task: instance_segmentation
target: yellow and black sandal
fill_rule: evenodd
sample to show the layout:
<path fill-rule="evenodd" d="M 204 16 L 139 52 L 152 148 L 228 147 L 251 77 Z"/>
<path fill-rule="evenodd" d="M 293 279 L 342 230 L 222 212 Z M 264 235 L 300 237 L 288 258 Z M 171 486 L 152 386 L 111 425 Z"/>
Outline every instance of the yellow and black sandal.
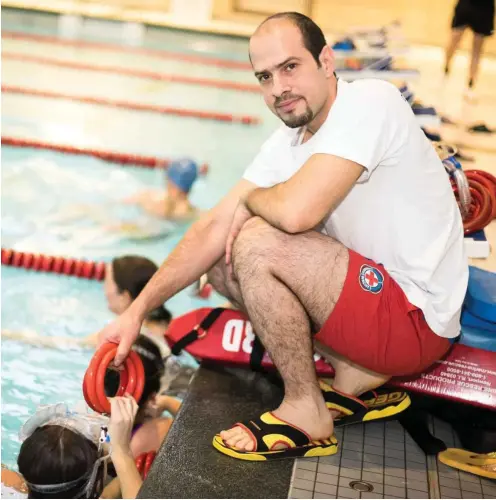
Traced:
<path fill-rule="evenodd" d="M 412 401 L 406 392 L 382 388 L 374 391 L 369 391 L 358 398 L 340 392 L 334 389 L 323 381 L 319 381 L 320 385 L 326 404 L 329 410 L 339 411 L 341 416 L 335 419 L 335 426 L 341 426 L 372 421 L 382 419 L 392 418 L 408 408 Z"/>
<path fill-rule="evenodd" d="M 247 422 L 237 423 L 232 427 L 240 427 L 250 435 L 256 445 L 255 451 L 244 451 L 228 446 L 218 434 L 213 438 L 213 446 L 220 452 L 234 458 L 251 461 L 262 461 L 275 459 L 328 456 L 335 454 L 338 448 L 338 443 L 334 436 L 324 440 L 312 441 L 306 432 L 280 419 L 268 411 L 256 419 Z M 281 445 L 285 445 L 283 449 L 276 449 Z"/>
<path fill-rule="evenodd" d="M 476 454 L 470 451 L 456 448 L 449 448 L 437 454 L 439 461 L 451 467 L 480 476 L 492 479 L 496 479 L 496 452 L 485 454 Z"/>

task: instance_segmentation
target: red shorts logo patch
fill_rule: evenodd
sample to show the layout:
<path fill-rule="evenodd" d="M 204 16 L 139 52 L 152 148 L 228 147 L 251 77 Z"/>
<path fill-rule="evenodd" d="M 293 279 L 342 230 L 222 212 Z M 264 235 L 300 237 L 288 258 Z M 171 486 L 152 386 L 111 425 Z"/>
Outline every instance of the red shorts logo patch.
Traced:
<path fill-rule="evenodd" d="M 366 291 L 376 294 L 380 293 L 383 287 L 384 279 L 383 275 L 379 270 L 374 267 L 367 265 L 362 265 L 359 275 L 359 282 L 361 287 Z"/>

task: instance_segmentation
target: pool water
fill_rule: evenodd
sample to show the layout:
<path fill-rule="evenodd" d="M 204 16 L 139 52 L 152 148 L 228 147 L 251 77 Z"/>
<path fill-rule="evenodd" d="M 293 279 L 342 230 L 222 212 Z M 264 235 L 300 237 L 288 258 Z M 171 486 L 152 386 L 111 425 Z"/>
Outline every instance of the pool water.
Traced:
<path fill-rule="evenodd" d="M 2 96 L 2 135 L 77 146 L 169 158 L 187 156 L 210 165 L 210 172 L 194 185 L 191 201 L 203 211 L 212 207 L 240 177 L 261 144 L 277 124 L 258 94 L 168 83 L 5 60 L 2 73 L 3 84 L 129 101 L 259 116 L 264 122 L 256 127 L 118 109 L 30 96 L 6 94 Z M 117 256 L 131 253 L 145 255 L 160 264 L 186 231 L 188 224 L 171 224 L 146 215 L 121 201 L 144 189 L 164 187 L 164 172 L 111 164 L 96 159 L 40 150 L 2 147 L 2 246 L 19 250 L 108 261 Z M 101 282 L 2 267 L 2 329 L 32 331 L 40 335 L 82 337 L 101 329 L 112 317 L 106 306 Z M 31 346 L 5 339 L 2 346 L 2 462 L 13 469 L 20 444 L 17 435 L 20 426 L 38 405 L 64 401 L 72 405 L 82 400 L 81 381 L 92 353 L 84 350 L 63 351 Z M 3 39 L 3 49 L 10 52 L 52 57 L 65 60 L 253 83 L 255 79 L 248 71 L 230 70 L 172 60 L 161 60 L 128 53 L 118 53 L 43 44 L 38 42 Z M 185 53 L 198 53 L 240 61 L 247 61 L 247 42 L 242 40 L 150 28 L 145 35 L 144 46 Z M 39 34 L 57 35 L 55 16 L 6 11 L 2 13 L 2 30 Z M 207 301 L 195 298 L 188 288 L 166 303 L 175 316 L 195 308 L 218 305 L 225 301 L 215 294 Z M 96 22 L 90 24 L 83 37 L 94 41 L 123 42 L 119 24 Z M 132 222 L 156 235 L 152 239 L 140 239 L 108 229 L 117 222 Z"/>

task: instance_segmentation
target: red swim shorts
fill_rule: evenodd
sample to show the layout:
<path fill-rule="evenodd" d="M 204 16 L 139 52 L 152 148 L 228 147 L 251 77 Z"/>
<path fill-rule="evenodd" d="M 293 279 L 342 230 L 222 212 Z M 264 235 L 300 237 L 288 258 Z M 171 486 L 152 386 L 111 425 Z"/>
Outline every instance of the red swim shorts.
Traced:
<path fill-rule="evenodd" d="M 332 313 L 320 331 L 316 334 L 315 339 L 347 359 L 365 368 L 381 374 L 396 376 L 417 374 L 426 369 L 447 352 L 450 346 L 449 340 L 435 334 L 428 325 L 421 310 L 410 303 L 400 287 L 387 272 L 383 266 L 349 249 L 349 266 L 343 289 Z"/>

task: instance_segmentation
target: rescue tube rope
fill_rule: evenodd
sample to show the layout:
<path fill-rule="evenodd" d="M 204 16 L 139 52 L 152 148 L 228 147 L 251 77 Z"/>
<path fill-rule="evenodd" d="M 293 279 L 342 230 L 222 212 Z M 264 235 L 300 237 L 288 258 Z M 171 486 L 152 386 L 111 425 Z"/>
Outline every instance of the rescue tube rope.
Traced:
<path fill-rule="evenodd" d="M 446 170 L 450 177 L 451 184 L 463 219 L 464 234 L 468 235 L 484 229 L 488 225 L 496 218 L 496 177 L 485 171 L 473 169 L 464 171 L 455 156 L 457 149 L 451 145 L 441 142 L 433 142 L 433 145 Z"/>
<path fill-rule="evenodd" d="M 468 235 L 481 230 L 491 223 L 496 217 L 496 177 L 487 172 L 479 170 L 466 170 L 465 172 L 470 192 L 470 205 L 467 215 L 463 218 L 464 234 Z M 458 201 L 460 200 L 459 189 L 457 185 L 452 181 L 454 193 Z"/>

